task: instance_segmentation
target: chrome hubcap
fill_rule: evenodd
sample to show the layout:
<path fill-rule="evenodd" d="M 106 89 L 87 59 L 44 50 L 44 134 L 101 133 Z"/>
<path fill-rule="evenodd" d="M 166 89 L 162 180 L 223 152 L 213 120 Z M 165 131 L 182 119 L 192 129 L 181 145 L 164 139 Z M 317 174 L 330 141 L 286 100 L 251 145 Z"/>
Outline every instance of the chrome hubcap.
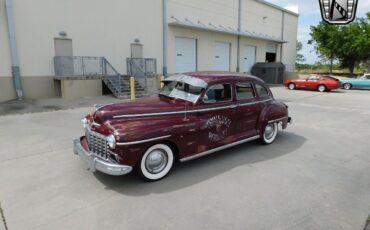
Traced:
<path fill-rule="evenodd" d="M 325 87 L 323 86 L 319 86 L 319 91 L 321 92 L 325 91 Z"/>
<path fill-rule="evenodd" d="M 345 84 L 344 87 L 344 88 L 348 90 L 349 88 L 350 90 L 350 85 L 349 84 Z"/>
<path fill-rule="evenodd" d="M 150 152 L 145 161 L 145 164 L 146 168 L 149 172 L 154 174 L 159 173 L 166 167 L 168 160 L 167 154 L 163 150 L 159 149 L 156 149 L 151 152 Z"/>
<path fill-rule="evenodd" d="M 264 135 L 266 140 L 268 140 L 272 138 L 274 134 L 275 130 L 275 126 L 272 124 L 270 124 L 266 126 Z"/>
<path fill-rule="evenodd" d="M 289 84 L 289 89 L 294 89 L 294 85 L 293 84 Z"/>

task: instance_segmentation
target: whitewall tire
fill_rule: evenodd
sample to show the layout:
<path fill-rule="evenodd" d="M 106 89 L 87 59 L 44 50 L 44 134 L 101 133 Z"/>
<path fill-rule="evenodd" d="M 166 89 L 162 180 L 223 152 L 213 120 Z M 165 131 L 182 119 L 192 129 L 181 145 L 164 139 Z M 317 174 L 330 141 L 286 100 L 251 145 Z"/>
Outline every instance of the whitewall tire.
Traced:
<path fill-rule="evenodd" d="M 146 151 L 142 157 L 137 167 L 139 175 L 148 181 L 154 181 L 159 180 L 165 177 L 170 171 L 173 165 L 174 161 L 174 154 L 172 149 L 168 145 L 162 144 L 157 144 L 152 146 L 148 149 Z"/>
<path fill-rule="evenodd" d="M 276 138 L 278 131 L 278 123 L 270 123 L 268 124 L 267 124 L 261 137 L 261 142 L 264 144 L 271 144 Z"/>

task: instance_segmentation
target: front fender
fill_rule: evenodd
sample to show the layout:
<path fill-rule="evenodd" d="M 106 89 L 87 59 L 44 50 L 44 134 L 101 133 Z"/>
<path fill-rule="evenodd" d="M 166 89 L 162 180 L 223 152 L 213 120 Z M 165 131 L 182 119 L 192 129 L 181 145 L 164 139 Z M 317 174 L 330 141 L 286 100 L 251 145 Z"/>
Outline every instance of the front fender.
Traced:
<path fill-rule="evenodd" d="M 121 163 L 133 166 L 137 163 L 148 148 L 155 144 L 160 143 L 168 142 L 174 145 L 178 151 L 180 158 L 183 154 L 196 151 L 191 146 L 187 146 L 189 142 L 196 140 L 196 132 L 198 123 L 196 117 L 188 115 L 186 119 L 184 116 L 167 116 L 165 117 L 151 117 L 127 120 L 117 121 L 116 122 L 115 126 L 118 136 L 116 153 L 121 157 Z"/>

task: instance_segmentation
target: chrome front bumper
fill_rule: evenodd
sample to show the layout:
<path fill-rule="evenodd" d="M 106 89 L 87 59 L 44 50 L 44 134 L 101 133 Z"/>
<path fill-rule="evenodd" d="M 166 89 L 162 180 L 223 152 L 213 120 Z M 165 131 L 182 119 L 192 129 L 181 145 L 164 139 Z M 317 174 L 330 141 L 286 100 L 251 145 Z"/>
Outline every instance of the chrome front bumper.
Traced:
<path fill-rule="evenodd" d="M 108 162 L 102 160 L 98 158 L 91 153 L 87 151 L 83 148 L 81 144 L 80 139 L 74 139 L 73 144 L 73 150 L 74 154 L 79 155 L 82 160 L 86 162 L 89 168 L 92 172 L 98 171 L 111 175 L 118 176 L 127 174 L 131 172 L 133 168 L 131 166 L 125 165 L 121 165 Z"/>

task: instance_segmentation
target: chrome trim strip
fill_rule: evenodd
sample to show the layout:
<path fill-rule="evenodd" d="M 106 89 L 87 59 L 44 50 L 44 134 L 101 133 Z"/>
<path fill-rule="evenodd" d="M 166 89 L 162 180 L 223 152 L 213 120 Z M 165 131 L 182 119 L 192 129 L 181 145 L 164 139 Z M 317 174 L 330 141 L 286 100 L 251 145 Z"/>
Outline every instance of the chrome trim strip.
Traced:
<path fill-rule="evenodd" d="M 211 108 L 194 110 L 190 110 L 167 112 L 154 113 L 140 114 L 122 115 L 113 116 L 113 118 L 131 118 L 149 116 L 153 116 L 168 115 L 179 114 L 192 113 L 210 111 L 220 110 L 223 109 L 230 108 L 233 106 L 231 105 L 227 106 L 224 106 Z"/>
<path fill-rule="evenodd" d="M 185 162 L 191 160 L 201 157 L 202 157 L 209 154 L 222 150 L 238 145 L 244 143 L 261 138 L 259 137 L 261 136 L 258 135 L 245 139 L 229 144 L 218 147 L 201 153 L 180 159 L 181 162 Z"/>
<path fill-rule="evenodd" d="M 90 124 L 98 127 L 102 126 L 101 125 L 95 122 L 93 122 Z"/>
<path fill-rule="evenodd" d="M 213 111 L 230 108 L 234 108 L 238 106 L 243 106 L 261 103 L 265 102 L 272 101 L 272 99 L 266 99 L 266 100 L 251 102 L 242 104 L 234 105 L 236 104 L 231 105 L 218 107 L 203 109 L 191 110 L 183 111 L 163 112 L 155 113 L 139 114 L 135 114 L 121 115 L 113 116 L 113 118 L 132 118 L 148 116 L 152 116 L 171 115 L 178 114 L 193 113 L 202 112 Z"/>
<path fill-rule="evenodd" d="M 238 104 L 238 106 L 243 106 L 252 105 L 265 102 L 272 101 L 272 99 L 264 99 L 266 100 L 258 101 L 257 101 L 245 103 Z"/>
<path fill-rule="evenodd" d="M 284 117 L 272 120 L 271 120 L 267 123 L 274 123 L 288 118 L 288 116 L 286 116 Z"/>
<path fill-rule="evenodd" d="M 116 145 L 123 146 L 132 145 L 144 143 L 158 140 L 165 139 L 171 137 L 171 135 L 167 135 L 165 136 L 164 136 L 148 139 L 138 141 L 128 142 L 120 142 L 116 143 Z"/>

